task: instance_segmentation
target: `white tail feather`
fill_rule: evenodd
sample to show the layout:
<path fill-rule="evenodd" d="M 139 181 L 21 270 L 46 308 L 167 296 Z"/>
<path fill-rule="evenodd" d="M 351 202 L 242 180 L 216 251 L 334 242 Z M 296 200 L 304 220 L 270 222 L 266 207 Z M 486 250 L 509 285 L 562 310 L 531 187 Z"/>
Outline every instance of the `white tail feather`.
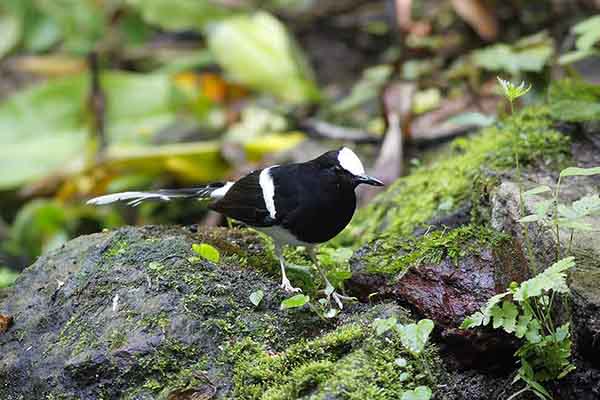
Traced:
<path fill-rule="evenodd" d="M 217 199 L 222 198 L 233 185 L 233 182 L 228 182 L 224 183 L 218 183 L 209 185 L 205 187 L 182 189 L 163 189 L 152 192 L 140 192 L 134 191 L 117 193 L 105 195 L 88 200 L 86 204 L 95 205 L 102 205 L 124 201 L 129 205 L 134 207 L 147 200 L 169 201 L 174 198 L 201 199 Z"/>
<path fill-rule="evenodd" d="M 145 200 L 154 199 L 165 201 L 170 200 L 170 197 L 163 194 L 150 192 L 124 192 L 120 193 L 105 195 L 88 200 L 86 204 L 97 205 L 103 205 L 121 201 L 131 200 L 128 204 L 132 205 L 136 205 L 140 202 Z"/>

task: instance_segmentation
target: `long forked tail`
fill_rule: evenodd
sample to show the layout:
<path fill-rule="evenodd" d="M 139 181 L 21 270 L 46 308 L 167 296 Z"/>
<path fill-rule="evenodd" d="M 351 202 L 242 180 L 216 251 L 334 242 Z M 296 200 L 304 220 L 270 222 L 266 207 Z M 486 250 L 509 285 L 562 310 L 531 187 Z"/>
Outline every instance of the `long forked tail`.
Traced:
<path fill-rule="evenodd" d="M 88 200 L 86 204 L 97 205 L 103 205 L 118 202 L 127 202 L 127 204 L 134 207 L 145 201 L 169 201 L 176 198 L 183 199 L 218 199 L 224 196 L 225 194 L 233 184 L 233 182 L 220 182 L 210 184 L 206 186 L 194 188 L 172 189 L 160 189 L 155 191 L 143 192 L 135 191 L 110 194 L 101 196 Z"/>

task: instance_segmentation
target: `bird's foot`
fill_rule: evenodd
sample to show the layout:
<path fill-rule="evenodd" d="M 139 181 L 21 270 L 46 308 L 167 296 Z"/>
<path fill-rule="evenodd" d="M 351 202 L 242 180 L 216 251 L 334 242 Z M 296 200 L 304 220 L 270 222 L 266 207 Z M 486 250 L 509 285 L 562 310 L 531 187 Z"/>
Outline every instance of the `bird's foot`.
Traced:
<path fill-rule="evenodd" d="M 292 286 L 291 283 L 287 277 L 283 277 L 285 278 L 282 278 L 281 288 L 287 293 L 295 293 L 302 292 L 302 289 L 295 287 Z"/>
<path fill-rule="evenodd" d="M 353 302 L 357 301 L 357 298 L 342 295 L 336 292 L 335 288 L 330 284 L 328 283 L 327 287 L 326 285 L 325 293 L 329 302 L 331 302 L 331 298 L 332 298 L 339 308 L 341 311 L 343 308 L 343 303 L 346 302 Z"/>

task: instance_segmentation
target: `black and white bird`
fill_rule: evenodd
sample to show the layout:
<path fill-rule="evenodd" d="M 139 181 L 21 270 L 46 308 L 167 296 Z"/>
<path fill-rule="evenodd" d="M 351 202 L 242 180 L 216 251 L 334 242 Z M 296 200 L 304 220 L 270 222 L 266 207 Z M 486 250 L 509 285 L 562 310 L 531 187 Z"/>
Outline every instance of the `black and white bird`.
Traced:
<path fill-rule="evenodd" d="M 285 245 L 305 246 L 318 271 L 326 283 L 325 293 L 330 296 L 342 307 L 341 300 L 345 298 L 336 292 L 318 265 L 314 249 L 316 245 L 330 240 L 343 230 L 350 221 L 356 209 L 355 188 L 360 184 L 383 186 L 381 181 L 366 174 L 363 164 L 354 152 L 345 146 L 340 149 L 327 152 L 316 158 L 307 162 L 273 166 L 254 171 L 234 182 L 219 182 L 196 188 L 178 189 L 165 189 L 148 192 L 127 192 L 105 195 L 88 200 L 88 204 L 101 205 L 123 201 L 132 206 L 151 200 L 168 201 L 175 198 L 209 200 L 209 208 L 231 218 L 242 222 L 269 235 L 273 240 L 276 254 L 280 262 L 282 278 L 281 287 L 288 292 L 296 292 L 301 290 L 292 286 L 286 274 L 285 263 L 282 250 Z"/>

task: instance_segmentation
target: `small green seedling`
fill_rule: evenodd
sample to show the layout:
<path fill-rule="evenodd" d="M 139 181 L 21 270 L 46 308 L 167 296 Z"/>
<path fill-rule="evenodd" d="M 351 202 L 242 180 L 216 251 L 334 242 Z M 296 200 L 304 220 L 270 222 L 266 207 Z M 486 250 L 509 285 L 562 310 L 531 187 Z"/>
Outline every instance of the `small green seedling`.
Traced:
<path fill-rule="evenodd" d="M 249 299 L 252 304 L 256 307 L 258 307 L 262 301 L 264 297 L 264 291 L 262 290 L 257 290 L 250 294 Z"/>
<path fill-rule="evenodd" d="M 432 396 L 432 392 L 430 388 L 426 386 L 419 386 L 414 389 L 404 392 L 401 397 L 401 400 L 429 400 Z"/>
<path fill-rule="evenodd" d="M 296 295 L 291 297 L 283 301 L 282 302 L 280 307 L 282 311 L 283 310 L 301 307 L 310 302 L 310 297 L 303 294 L 298 294 Z"/>
<path fill-rule="evenodd" d="M 199 256 L 214 263 L 218 263 L 220 259 L 220 254 L 218 250 L 214 247 L 210 245 L 205 243 L 199 244 L 192 244 L 192 250 Z"/>
<path fill-rule="evenodd" d="M 528 93 L 532 86 L 530 84 L 528 87 L 524 81 L 518 86 L 514 84 L 507 80 L 497 77 L 497 79 L 501 86 L 503 90 L 503 94 L 505 98 L 507 98 L 510 104 L 511 114 L 515 113 L 514 112 L 514 101 Z"/>

